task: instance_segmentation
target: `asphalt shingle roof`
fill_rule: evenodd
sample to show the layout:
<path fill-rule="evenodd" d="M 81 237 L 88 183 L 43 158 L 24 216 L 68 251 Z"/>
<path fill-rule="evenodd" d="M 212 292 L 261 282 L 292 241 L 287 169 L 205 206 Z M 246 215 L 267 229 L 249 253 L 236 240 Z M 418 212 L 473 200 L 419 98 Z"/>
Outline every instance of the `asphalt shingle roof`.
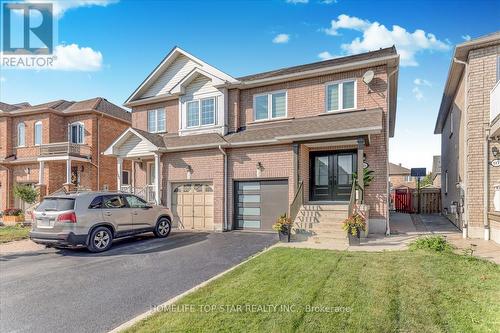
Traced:
<path fill-rule="evenodd" d="M 411 173 L 410 169 L 404 167 L 400 165 L 392 163 L 389 163 L 389 175 L 410 175 Z"/>

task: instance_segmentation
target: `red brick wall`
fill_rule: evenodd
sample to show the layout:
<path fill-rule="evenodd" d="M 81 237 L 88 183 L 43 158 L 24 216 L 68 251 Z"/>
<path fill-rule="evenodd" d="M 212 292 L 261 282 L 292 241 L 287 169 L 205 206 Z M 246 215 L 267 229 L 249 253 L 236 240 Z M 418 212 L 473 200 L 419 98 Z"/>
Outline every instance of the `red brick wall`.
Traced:
<path fill-rule="evenodd" d="M 138 106 L 133 108 L 132 113 L 132 127 L 147 131 L 147 111 L 153 109 L 164 108 L 166 111 L 166 128 L 168 133 L 177 133 L 179 126 L 179 103 L 178 99 L 157 103 Z"/>

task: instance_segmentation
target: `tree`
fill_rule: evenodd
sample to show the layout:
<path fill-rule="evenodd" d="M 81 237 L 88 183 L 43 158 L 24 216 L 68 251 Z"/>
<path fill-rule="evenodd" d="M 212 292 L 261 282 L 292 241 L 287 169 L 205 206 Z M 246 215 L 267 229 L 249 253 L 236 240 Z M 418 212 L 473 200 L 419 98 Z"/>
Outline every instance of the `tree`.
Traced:
<path fill-rule="evenodd" d="M 429 173 L 429 174 L 422 178 L 421 183 L 420 181 L 420 186 L 423 187 L 430 185 L 433 185 L 432 173 Z"/>
<path fill-rule="evenodd" d="M 14 195 L 21 200 L 31 205 L 31 204 L 35 203 L 38 199 L 39 194 L 37 190 L 34 188 L 30 186 L 24 185 L 16 185 L 14 189 Z"/>

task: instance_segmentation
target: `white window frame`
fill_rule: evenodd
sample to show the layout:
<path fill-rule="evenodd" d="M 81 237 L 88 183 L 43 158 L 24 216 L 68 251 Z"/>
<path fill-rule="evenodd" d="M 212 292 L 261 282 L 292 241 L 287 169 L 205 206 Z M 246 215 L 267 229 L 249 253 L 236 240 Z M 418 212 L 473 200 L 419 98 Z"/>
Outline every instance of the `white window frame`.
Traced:
<path fill-rule="evenodd" d="M 82 122 L 76 121 L 78 122 L 74 122 L 68 125 L 68 142 L 75 144 L 84 144 L 85 142 L 85 126 L 83 122 Z M 72 129 L 74 126 L 83 128 L 82 129 L 81 132 L 82 133 L 81 138 L 81 142 L 72 142 Z"/>
<path fill-rule="evenodd" d="M 146 185 L 151 186 L 153 186 L 155 183 L 154 176 L 155 178 L 155 173 L 156 173 L 154 169 L 155 165 L 155 163 L 151 161 L 148 161 L 146 164 Z"/>
<path fill-rule="evenodd" d="M 253 97 L 253 118 L 254 122 L 268 121 L 271 120 L 284 119 L 288 117 L 288 94 L 287 90 L 283 89 L 282 90 L 278 90 L 264 93 L 254 94 Z M 272 95 L 274 94 L 278 94 L 281 93 L 285 93 L 285 114 L 284 116 L 276 117 L 272 117 Z M 257 119 L 256 116 L 256 99 L 261 96 L 267 96 L 267 107 L 268 105 L 267 111 L 268 113 L 267 118 L 261 119 Z"/>
<path fill-rule="evenodd" d="M 333 81 L 325 83 L 325 89 L 324 87 L 325 95 L 325 100 L 324 102 L 325 108 L 326 113 L 333 112 L 349 111 L 357 109 L 357 79 L 355 78 Z M 347 82 L 354 82 L 354 103 L 352 108 L 343 108 L 343 84 Z M 338 86 L 338 109 L 328 110 L 328 87 L 337 84 Z"/>
<path fill-rule="evenodd" d="M 26 126 L 24 122 L 20 122 L 17 126 L 17 147 L 25 147 L 26 145 Z M 23 135 L 20 135 L 20 131 L 22 125 L 23 131 Z M 21 141 L 21 136 L 22 138 L 22 144 Z"/>
<path fill-rule="evenodd" d="M 199 128 L 211 127 L 216 125 L 217 121 L 217 96 L 211 96 L 209 97 L 208 97 L 192 99 L 185 101 L 186 128 L 188 129 Z M 201 124 L 201 109 L 202 101 L 205 100 L 210 100 L 211 98 L 214 102 L 214 111 L 213 122 L 209 124 Z M 189 123 L 189 115 L 188 110 L 189 112 L 188 104 L 191 103 L 195 103 L 193 102 L 198 102 L 198 125 L 194 125 L 190 126 Z"/>
<path fill-rule="evenodd" d="M 128 170 L 122 170 L 121 181 L 122 181 L 122 185 L 130 185 L 131 181 L 130 176 L 130 171 Z M 123 174 L 125 173 L 127 174 L 127 178 L 128 182 L 126 183 L 123 182 Z"/>
<path fill-rule="evenodd" d="M 166 115 L 166 109 L 162 108 L 156 108 L 158 109 L 153 109 L 147 110 L 147 128 L 148 132 L 153 133 L 162 133 L 166 132 L 167 125 L 166 124 L 167 120 Z M 164 122 L 164 128 L 163 130 L 159 130 L 159 125 L 158 127 L 159 121 L 158 113 L 163 112 L 165 121 Z M 154 130 L 149 128 L 150 120 L 150 113 L 154 113 L 154 122 L 155 126 Z"/>
<path fill-rule="evenodd" d="M 34 136 L 34 145 L 36 146 L 41 146 L 39 145 L 43 144 L 43 126 L 42 121 L 36 121 L 34 124 L 33 132 Z M 41 142 L 37 143 L 37 129 L 36 131 L 37 126 L 40 126 L 40 141 Z"/>

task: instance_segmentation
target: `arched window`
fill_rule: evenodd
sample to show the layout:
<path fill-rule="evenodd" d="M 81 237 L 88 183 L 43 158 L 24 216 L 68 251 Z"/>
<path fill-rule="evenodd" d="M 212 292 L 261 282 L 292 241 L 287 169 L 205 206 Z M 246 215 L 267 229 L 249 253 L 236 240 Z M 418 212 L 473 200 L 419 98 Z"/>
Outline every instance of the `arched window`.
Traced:
<path fill-rule="evenodd" d="M 25 145 L 25 124 L 23 123 L 19 123 L 17 127 L 17 146 L 20 147 L 24 147 Z"/>
<path fill-rule="evenodd" d="M 34 144 L 37 145 L 41 145 L 42 143 L 42 123 L 41 121 L 37 121 L 34 125 Z"/>
<path fill-rule="evenodd" d="M 72 143 L 79 144 L 83 144 L 84 142 L 84 124 L 80 122 L 76 122 L 69 125 L 68 136 L 69 134 L 69 141 Z"/>

